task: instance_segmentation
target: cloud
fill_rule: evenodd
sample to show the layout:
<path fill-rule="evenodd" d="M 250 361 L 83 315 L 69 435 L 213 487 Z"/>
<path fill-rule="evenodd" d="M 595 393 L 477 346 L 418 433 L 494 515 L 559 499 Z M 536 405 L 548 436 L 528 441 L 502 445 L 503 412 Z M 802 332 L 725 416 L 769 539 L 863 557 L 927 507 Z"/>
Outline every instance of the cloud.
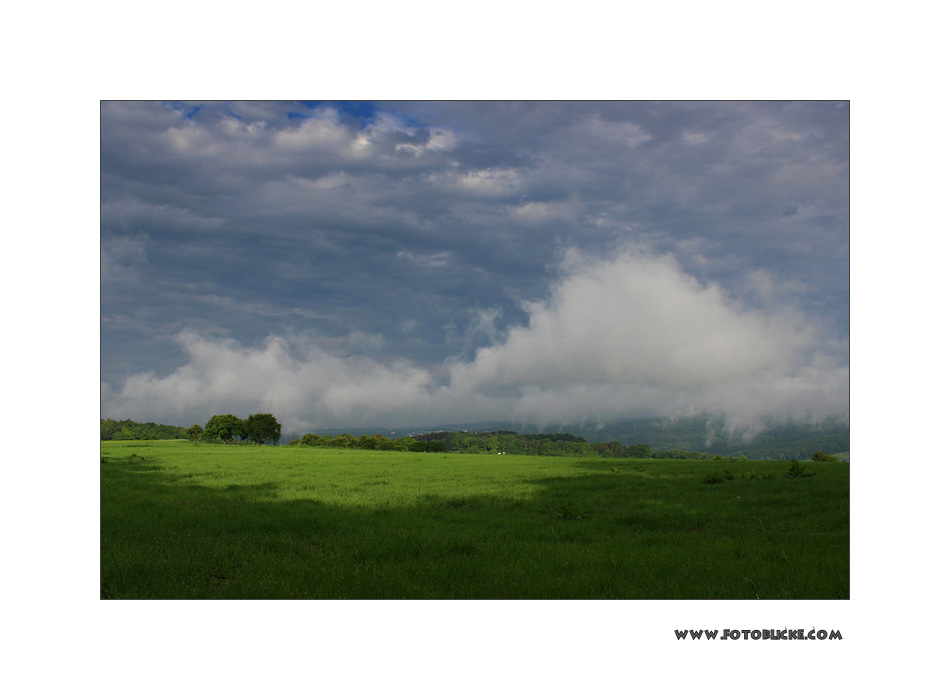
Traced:
<path fill-rule="evenodd" d="M 704 286 L 683 272 L 674 259 L 629 252 L 604 261 L 574 253 L 567 257 L 564 276 L 546 301 L 529 304 L 530 322 L 525 326 L 511 329 L 505 341 L 480 349 L 471 363 L 459 363 L 451 369 L 451 386 L 456 392 L 505 393 L 518 396 L 509 409 L 521 420 L 566 422 L 586 419 L 651 414 L 683 415 L 706 411 L 723 412 L 745 420 L 767 412 L 799 418 L 847 413 L 847 371 L 831 362 L 817 331 L 795 310 L 773 305 L 770 311 L 752 310 L 725 295 L 716 285 Z"/>
<path fill-rule="evenodd" d="M 451 253 L 444 251 L 438 253 L 426 254 L 418 254 L 403 250 L 397 253 L 397 257 L 405 259 L 423 267 L 442 267 L 447 264 Z"/>
<path fill-rule="evenodd" d="M 739 416 L 762 412 L 847 411 L 849 295 L 848 258 L 848 110 L 829 103 L 459 102 L 350 105 L 250 102 L 190 104 L 104 102 L 101 107 L 102 379 L 114 390 L 103 410 L 117 405 L 145 420 L 165 408 L 201 421 L 233 398 L 251 404 L 266 396 L 277 412 L 314 426 L 371 420 L 404 423 L 473 419 L 560 420 L 716 409 Z M 207 343 L 218 348 L 239 377 L 272 373 L 275 382 L 248 380 L 254 391 L 229 389 L 214 367 L 197 361 Z M 391 403 L 364 391 L 367 372 L 400 399 Z M 576 251 L 553 266 L 564 249 Z"/>
<path fill-rule="evenodd" d="M 638 381 L 682 388 L 699 387 L 723 382 L 767 368 L 784 369 L 791 364 L 793 352 L 806 340 L 806 331 L 799 335 L 771 320 L 730 308 L 721 291 L 714 286 L 704 288 L 683 273 L 670 257 L 656 258 L 626 254 L 607 262 L 576 258 L 565 263 L 570 274 L 558 284 L 549 300 L 528 305 L 531 320 L 527 327 L 513 329 L 504 344 L 482 349 L 471 365 L 459 368 L 452 380 L 460 385 L 477 388 L 488 383 L 546 386 L 598 382 Z"/>
<path fill-rule="evenodd" d="M 401 362 L 386 364 L 361 356 L 338 356 L 307 340 L 270 337 L 260 347 L 244 347 L 230 339 L 212 339 L 190 332 L 182 332 L 177 339 L 188 357 L 187 363 L 171 374 L 160 378 L 147 373 L 129 377 L 118 394 L 103 392 L 104 412 L 114 416 L 141 415 L 146 411 L 167 420 L 204 423 L 212 414 L 229 413 L 241 415 L 262 411 L 275 413 L 287 431 L 300 431 L 314 426 L 344 423 L 367 424 L 399 412 L 406 406 L 419 406 L 432 379 L 428 373 Z"/>
<path fill-rule="evenodd" d="M 146 229 L 157 225 L 163 227 L 173 227 L 190 231 L 213 229 L 220 227 L 226 220 L 221 217 L 206 217 L 194 214 L 188 210 L 168 205 L 149 205 L 130 197 L 114 202 L 104 203 L 100 208 L 101 225 L 105 228 L 116 227 L 132 227 Z"/>
<path fill-rule="evenodd" d="M 311 110 L 301 107 L 300 119 L 291 119 L 281 104 L 208 102 L 200 105 L 201 109 L 185 117 L 184 105 L 113 102 L 104 102 L 101 109 L 102 128 L 111 143 L 120 143 L 145 135 L 135 152 L 139 167 L 146 164 L 157 166 L 173 165 L 189 182 L 212 175 L 217 183 L 233 183 L 256 173 L 311 176 L 345 166 L 367 166 L 386 170 L 412 168 L 444 162 L 459 142 L 451 129 L 444 127 L 417 127 L 390 113 L 380 112 L 364 124 L 348 119 L 341 110 L 328 106 Z M 128 155 L 115 152 L 106 144 L 106 154 L 119 160 L 128 160 Z"/>
<path fill-rule="evenodd" d="M 543 425 L 646 415 L 688 415 L 706 411 L 729 416 L 733 425 L 748 425 L 766 414 L 804 420 L 847 414 L 848 370 L 831 360 L 820 335 L 796 310 L 773 305 L 767 310 L 747 308 L 714 285 L 703 285 L 684 272 L 673 258 L 629 250 L 604 259 L 572 251 L 565 255 L 558 279 L 544 300 L 525 303 L 529 321 L 502 334 L 496 327 L 497 309 L 472 312 L 475 320 L 465 335 L 489 340 L 471 359 L 448 359 L 442 367 L 423 368 L 405 360 L 382 362 L 367 352 L 382 345 L 380 338 L 356 336 L 330 350 L 326 342 L 304 337 L 271 337 L 258 347 L 245 347 L 230 339 L 210 339 L 187 331 L 178 337 L 189 361 L 167 377 L 141 374 L 130 377 L 118 393 L 103 392 L 104 414 L 120 416 L 159 412 L 165 419 L 203 422 L 214 413 L 274 412 L 289 432 L 335 426 L 416 425 L 474 420 L 512 420 Z"/>
<path fill-rule="evenodd" d="M 141 233 L 132 236 L 114 236 L 103 238 L 100 242 L 100 278 L 102 285 L 133 282 L 138 279 L 141 269 L 145 266 L 147 259 L 146 249 L 148 238 L 145 234 Z"/>

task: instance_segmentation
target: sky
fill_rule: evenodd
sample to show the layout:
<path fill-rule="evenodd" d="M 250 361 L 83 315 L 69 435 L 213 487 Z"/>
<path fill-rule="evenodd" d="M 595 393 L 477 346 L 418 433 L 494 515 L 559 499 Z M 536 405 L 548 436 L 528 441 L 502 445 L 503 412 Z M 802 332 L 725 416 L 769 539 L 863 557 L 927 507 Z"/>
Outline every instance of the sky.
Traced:
<path fill-rule="evenodd" d="M 203 424 L 216 413 L 274 413 L 288 434 L 340 427 L 418 426 L 503 421 L 551 427 L 650 416 L 723 415 L 731 426 L 747 429 L 768 420 L 816 421 L 849 415 L 849 102 L 446 101 L 442 102 L 105 102 L 100 105 L 100 251 L 101 417 L 184 425 Z"/>

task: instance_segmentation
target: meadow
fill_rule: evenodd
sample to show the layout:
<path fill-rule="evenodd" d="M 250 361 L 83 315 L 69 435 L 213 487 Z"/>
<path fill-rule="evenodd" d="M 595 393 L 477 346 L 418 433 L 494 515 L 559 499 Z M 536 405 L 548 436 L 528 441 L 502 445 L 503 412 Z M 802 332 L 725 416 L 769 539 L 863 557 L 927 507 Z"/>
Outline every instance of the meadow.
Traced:
<path fill-rule="evenodd" d="M 101 599 L 847 599 L 849 595 L 849 463 L 802 463 L 798 478 L 788 478 L 789 463 L 780 461 L 708 461 L 550 457 L 480 454 L 386 452 L 308 447 L 235 446 L 169 441 L 101 442 L 100 523 Z"/>

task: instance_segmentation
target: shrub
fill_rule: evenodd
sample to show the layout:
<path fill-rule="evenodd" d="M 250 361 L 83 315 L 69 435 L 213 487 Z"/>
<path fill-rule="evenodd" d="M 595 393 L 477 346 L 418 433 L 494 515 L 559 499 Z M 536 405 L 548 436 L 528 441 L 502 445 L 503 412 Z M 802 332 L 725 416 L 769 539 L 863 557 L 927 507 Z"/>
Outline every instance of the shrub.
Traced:
<path fill-rule="evenodd" d="M 330 439 L 320 436 L 319 434 L 307 433 L 300 438 L 302 444 L 309 446 L 326 445 Z"/>
<path fill-rule="evenodd" d="M 786 473 L 785 476 L 789 478 L 797 478 L 814 476 L 816 472 L 805 470 L 797 460 L 791 460 L 789 464 L 789 469 Z"/>

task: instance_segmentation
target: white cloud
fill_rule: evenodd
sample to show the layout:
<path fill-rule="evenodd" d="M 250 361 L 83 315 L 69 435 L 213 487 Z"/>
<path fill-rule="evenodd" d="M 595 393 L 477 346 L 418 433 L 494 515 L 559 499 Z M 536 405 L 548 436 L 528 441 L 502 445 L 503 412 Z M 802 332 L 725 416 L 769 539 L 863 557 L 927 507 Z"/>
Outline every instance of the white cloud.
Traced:
<path fill-rule="evenodd" d="M 774 305 L 769 313 L 745 308 L 713 285 L 704 287 L 683 272 L 672 258 L 626 253 L 609 260 L 593 260 L 576 254 L 567 261 L 566 273 L 547 301 L 528 305 L 530 324 L 511 330 L 504 342 L 482 348 L 471 363 L 457 363 L 452 369 L 452 389 L 456 392 L 517 395 L 509 407 L 516 418 L 536 422 L 556 422 L 650 414 L 684 415 L 702 412 L 724 412 L 745 423 L 767 413 L 801 419 L 848 413 L 848 369 L 834 365 L 821 350 L 821 338 L 799 313 Z"/>
<path fill-rule="evenodd" d="M 202 422 L 215 413 L 274 412 L 289 432 L 338 425 L 413 425 L 472 420 L 515 420 L 545 424 L 650 414 L 683 415 L 700 412 L 726 413 L 734 425 L 748 425 L 765 414 L 802 419 L 847 414 L 849 371 L 830 360 L 816 332 L 795 311 L 773 306 L 769 312 L 747 309 L 714 286 L 703 286 L 683 272 L 672 258 L 626 252 L 607 259 L 594 259 L 575 253 L 566 256 L 561 278 L 546 301 L 526 304 L 530 322 L 500 335 L 495 325 L 498 315 L 493 309 L 478 313 L 470 332 L 489 339 L 472 360 L 447 360 L 448 382 L 440 387 L 434 377 L 442 372 L 412 366 L 407 362 L 380 362 L 359 351 L 380 346 L 370 338 L 352 338 L 331 351 L 319 340 L 270 338 L 262 347 L 248 348 L 229 340 L 212 340 L 188 332 L 178 338 L 189 358 L 187 364 L 163 379 L 148 374 L 132 376 L 117 394 L 102 393 L 104 415 L 154 416 L 157 410 L 166 419 Z"/>
<path fill-rule="evenodd" d="M 188 363 L 164 378 L 145 373 L 128 378 L 118 395 L 103 391 L 103 414 L 119 416 L 156 415 L 159 419 L 202 423 L 215 413 L 231 413 L 242 415 L 262 411 L 274 413 L 288 432 L 339 422 L 363 423 L 383 419 L 407 406 L 418 406 L 431 379 L 427 373 L 403 363 L 382 364 L 364 356 L 346 357 L 335 356 L 319 345 L 272 337 L 259 347 L 243 347 L 230 339 L 211 339 L 186 331 L 177 338 L 188 357 Z"/>
<path fill-rule="evenodd" d="M 446 157 L 460 142 L 451 128 L 434 126 L 424 129 L 410 126 L 399 116 L 380 112 L 365 126 L 347 121 L 344 114 L 331 107 L 310 111 L 305 119 L 287 120 L 286 107 L 254 103 L 235 104 L 211 102 L 203 104 L 193 118 L 183 119 L 181 111 L 168 104 L 105 102 L 101 107 L 102 130 L 110 143 L 134 144 L 134 159 L 128 150 L 111 152 L 108 156 L 154 168 L 174 165 L 180 182 L 183 176 L 200 178 L 203 187 L 213 183 L 226 188 L 243 186 L 264 174 L 276 172 L 284 176 L 299 174 L 311 177 L 318 170 L 373 166 L 387 172 L 405 167 L 416 168 L 427 165 L 447 165 Z"/>
<path fill-rule="evenodd" d="M 522 184 L 522 174 L 517 170 L 509 168 L 485 168 L 462 171 L 456 170 L 449 170 L 429 175 L 427 180 L 434 190 L 452 191 L 457 193 L 481 197 L 490 197 L 509 196 L 518 191 Z"/>
<path fill-rule="evenodd" d="M 339 123 L 337 116 L 332 110 L 326 110 L 296 125 L 274 130 L 273 137 L 275 145 L 279 151 L 289 154 L 296 154 L 322 150 L 331 151 L 341 154 L 354 153 L 359 154 L 364 148 L 358 134 L 353 135 L 347 127 Z"/>
<path fill-rule="evenodd" d="M 547 302 L 529 305 L 530 325 L 512 330 L 504 344 L 482 349 L 471 365 L 458 368 L 452 377 L 461 386 L 476 388 L 491 383 L 540 386 L 636 381 L 678 388 L 694 388 L 723 383 L 764 369 L 786 371 L 808 336 L 808 329 L 788 327 L 775 319 L 733 309 L 716 286 L 704 288 L 681 271 L 672 259 L 626 255 L 607 261 L 573 260 L 570 274 L 560 282 Z"/>

